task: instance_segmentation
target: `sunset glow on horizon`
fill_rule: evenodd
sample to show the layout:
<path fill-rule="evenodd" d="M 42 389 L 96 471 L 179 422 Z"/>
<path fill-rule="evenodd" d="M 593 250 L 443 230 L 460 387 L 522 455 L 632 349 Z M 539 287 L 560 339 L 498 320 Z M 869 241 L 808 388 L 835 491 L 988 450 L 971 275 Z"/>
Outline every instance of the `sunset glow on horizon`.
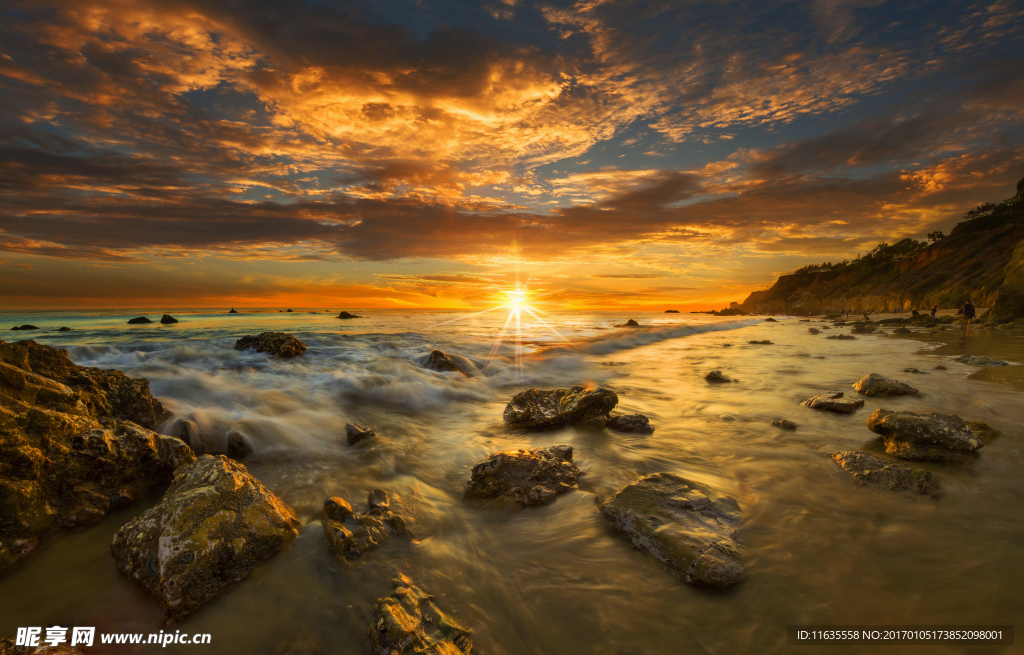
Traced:
<path fill-rule="evenodd" d="M 880 243 L 950 229 L 972 206 L 1009 197 L 1024 172 L 1024 10 L 1015 2 L 929 2 L 911 5 L 875 0 L 816 0 L 748 5 L 595 0 L 560 2 L 517 0 L 258 3 L 205 0 L 66 0 L 7 3 L 0 32 L 0 195 L 0 265 L 4 309 L 155 307 L 488 309 L 497 295 L 526 309 L 538 298 L 551 310 L 702 310 L 725 307 L 804 264 L 853 258 Z"/>

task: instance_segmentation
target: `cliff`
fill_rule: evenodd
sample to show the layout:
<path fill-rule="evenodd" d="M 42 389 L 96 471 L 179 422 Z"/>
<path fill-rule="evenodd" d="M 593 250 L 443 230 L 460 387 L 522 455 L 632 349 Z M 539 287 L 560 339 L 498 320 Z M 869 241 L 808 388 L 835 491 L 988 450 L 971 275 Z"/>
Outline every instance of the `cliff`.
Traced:
<path fill-rule="evenodd" d="M 781 276 L 770 289 L 751 293 L 741 306 L 746 313 L 770 313 L 817 314 L 846 310 L 904 312 L 938 305 L 940 309 L 959 307 L 968 297 L 979 307 L 992 307 L 991 318 L 981 317 L 992 323 L 1005 323 L 1024 316 L 1024 182 L 1023 178 L 1017 185 L 1017 194 L 999 204 L 986 203 L 970 211 L 947 237 L 938 232 L 930 235 L 931 244 L 908 239 L 892 244 L 882 243 L 864 257 L 836 264 L 809 265 L 792 274 Z"/>

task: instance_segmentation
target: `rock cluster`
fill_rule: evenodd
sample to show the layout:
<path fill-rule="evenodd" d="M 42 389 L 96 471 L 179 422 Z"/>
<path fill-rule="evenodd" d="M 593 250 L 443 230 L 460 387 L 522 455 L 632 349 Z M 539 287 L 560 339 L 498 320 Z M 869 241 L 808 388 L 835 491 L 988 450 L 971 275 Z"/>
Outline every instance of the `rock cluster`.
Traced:
<path fill-rule="evenodd" d="M 741 526 L 740 510 L 736 501 L 705 486 L 670 473 L 656 473 L 627 486 L 601 506 L 601 512 L 619 530 L 626 534 L 636 548 L 645 549 L 670 567 L 676 575 L 692 584 L 727 588 L 743 578 L 742 551 L 737 541 Z"/>
<path fill-rule="evenodd" d="M 860 380 L 852 386 L 860 394 L 872 397 L 877 396 L 919 395 L 918 390 L 904 383 L 890 379 L 875 373 L 871 373 Z"/>
<path fill-rule="evenodd" d="M 432 596 L 425 593 L 413 584 L 409 578 L 401 574 L 391 583 L 395 591 L 388 597 L 378 599 L 373 605 L 371 626 L 368 631 L 373 655 L 468 655 L 474 650 L 470 633 L 437 607 Z"/>
<path fill-rule="evenodd" d="M 539 505 L 553 501 L 557 495 L 576 488 L 578 477 L 583 473 L 572 462 L 573 448 L 565 444 L 544 449 L 521 449 L 494 453 L 473 467 L 470 479 L 464 486 L 464 494 L 466 498 L 489 502 L 489 506 L 515 511 L 525 506 Z"/>
<path fill-rule="evenodd" d="M 388 540 L 393 536 L 412 538 L 413 536 L 404 518 L 391 511 L 389 499 L 386 492 L 381 489 L 374 489 L 369 493 L 366 513 L 356 515 L 348 502 L 340 497 L 331 497 L 325 501 L 321 515 L 324 532 L 332 552 L 348 559 L 355 559 Z"/>
<path fill-rule="evenodd" d="M 838 413 L 849 414 L 864 405 L 864 401 L 859 399 L 845 398 L 843 392 L 827 392 L 814 396 L 801 404 L 810 408 L 830 411 Z"/>
<path fill-rule="evenodd" d="M 833 335 L 825 337 L 826 339 L 835 340 L 855 340 L 856 338 L 855 336 L 842 334 L 836 334 L 838 335 Z"/>
<path fill-rule="evenodd" d="M 769 340 L 762 340 L 758 341 L 756 340 L 752 340 L 747 343 L 754 345 L 773 345 L 773 343 Z"/>
<path fill-rule="evenodd" d="M 131 503 L 151 486 L 170 480 L 175 468 L 195 459 L 187 445 L 178 439 L 156 434 L 150 430 L 168 416 L 161 403 L 151 396 L 147 380 L 132 380 L 120 371 L 84 367 L 73 364 L 65 351 L 28 340 L 11 344 L 0 341 L 0 568 L 7 566 L 34 548 L 42 537 L 57 529 L 74 527 L 96 521 L 110 511 Z"/>
<path fill-rule="evenodd" d="M 852 474 L 857 483 L 861 485 L 880 487 L 894 491 L 905 491 L 937 498 L 939 497 L 940 486 L 934 475 L 926 470 L 888 461 L 868 453 L 845 450 L 828 454 L 841 468 Z"/>
<path fill-rule="evenodd" d="M 222 591 L 228 584 L 242 580 L 257 566 L 273 558 L 297 535 L 300 524 L 293 511 L 247 472 L 244 466 L 223 456 L 204 455 L 177 472 L 171 485 L 158 504 L 121 527 L 112 539 L 111 550 L 117 568 L 161 601 L 166 622 L 173 623 L 189 614 Z"/>
<path fill-rule="evenodd" d="M 285 358 L 302 355 L 308 348 L 303 342 L 291 335 L 279 332 L 265 332 L 255 336 L 245 336 L 237 340 L 234 346 L 235 350 L 254 350 L 261 353 L 266 353 Z"/>
<path fill-rule="evenodd" d="M 952 462 L 967 462 L 975 452 L 999 434 L 984 423 L 967 423 L 958 416 L 927 412 L 895 412 L 880 408 L 868 418 L 867 425 L 870 430 L 882 436 L 887 453 L 901 459 Z"/>
<path fill-rule="evenodd" d="M 982 356 L 961 355 L 963 356 L 956 357 L 953 361 L 966 364 L 978 366 L 1009 366 L 1007 362 Z"/>
<path fill-rule="evenodd" d="M 618 402 L 618 396 L 614 391 L 607 389 L 587 389 L 579 384 L 568 388 L 559 388 L 551 390 L 530 389 L 516 395 L 508 404 L 503 414 L 504 422 L 511 426 L 538 430 L 558 428 L 573 425 L 583 425 L 595 427 L 604 427 L 610 418 L 609 414 Z"/>

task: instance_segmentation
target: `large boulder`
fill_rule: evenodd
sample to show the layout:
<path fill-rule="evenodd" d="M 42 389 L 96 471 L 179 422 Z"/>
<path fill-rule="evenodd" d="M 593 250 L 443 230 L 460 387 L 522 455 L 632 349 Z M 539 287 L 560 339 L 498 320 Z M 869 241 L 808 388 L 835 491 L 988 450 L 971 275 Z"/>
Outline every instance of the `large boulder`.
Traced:
<path fill-rule="evenodd" d="M 812 397 L 802 403 L 803 405 L 811 408 L 829 411 L 837 413 L 849 414 L 864 405 L 864 401 L 860 399 L 845 398 L 843 392 L 826 392 Z"/>
<path fill-rule="evenodd" d="M 919 394 L 918 390 L 905 383 L 890 379 L 876 373 L 872 373 L 860 380 L 852 386 L 860 394 L 872 397 L 879 396 L 915 395 Z"/>
<path fill-rule="evenodd" d="M 166 622 L 171 624 L 193 612 L 232 583 L 242 580 L 257 566 L 273 558 L 297 535 L 300 524 L 293 511 L 260 482 L 251 476 L 243 465 L 223 456 L 204 455 L 175 474 L 172 484 L 156 506 L 122 526 L 112 539 L 111 550 L 117 568 L 156 597 L 162 605 Z"/>
<path fill-rule="evenodd" d="M 919 460 L 949 462 L 968 462 L 975 452 L 999 434 L 984 423 L 963 421 L 959 416 L 925 412 L 895 412 L 879 408 L 867 419 L 867 427 L 873 432 L 882 436 L 888 454 L 907 460 Z"/>
<path fill-rule="evenodd" d="M 439 372 L 453 372 L 466 373 L 446 354 L 439 350 L 433 350 L 427 357 L 423 367 Z"/>
<path fill-rule="evenodd" d="M 162 324 L 172 324 L 177 323 L 180 321 L 169 314 L 165 314 L 161 317 L 160 322 Z"/>
<path fill-rule="evenodd" d="M 394 592 L 388 597 L 378 599 L 373 605 L 371 625 L 368 631 L 373 655 L 468 655 L 474 650 L 470 633 L 437 607 L 432 596 L 425 593 L 413 584 L 406 576 L 400 574 L 393 582 Z"/>
<path fill-rule="evenodd" d="M 551 390 L 530 389 L 516 395 L 507 405 L 503 415 L 505 423 L 515 427 L 534 429 L 551 429 L 574 425 L 583 425 L 602 427 L 607 423 L 611 410 L 618 404 L 618 395 L 610 389 L 587 389 L 579 384 L 568 388 L 559 388 Z"/>
<path fill-rule="evenodd" d="M 362 317 L 350 313 L 346 311 L 341 311 L 337 317 L 339 319 L 351 319 L 362 318 Z"/>
<path fill-rule="evenodd" d="M 934 475 L 926 470 L 888 461 L 868 453 L 844 450 L 828 454 L 830 458 L 846 471 L 852 475 L 857 483 L 863 486 L 873 486 L 891 490 L 925 495 L 935 498 L 939 497 L 940 486 Z"/>
<path fill-rule="evenodd" d="M 621 432 L 648 434 L 653 433 L 655 429 L 650 423 L 649 418 L 641 414 L 632 414 L 628 415 L 619 415 L 611 418 L 607 423 L 607 428 Z"/>
<path fill-rule="evenodd" d="M 741 526 L 740 507 L 732 498 L 719 494 L 705 485 L 691 481 L 671 473 L 656 473 L 626 486 L 601 506 L 601 512 L 619 530 L 627 535 L 635 547 L 645 549 L 669 566 L 677 576 L 692 584 L 726 588 L 743 578 L 742 551 L 737 541 Z"/>
<path fill-rule="evenodd" d="M 27 340 L 11 344 L 0 341 L 0 570 L 33 549 L 45 535 L 57 530 L 93 523 L 114 509 L 130 504 L 152 486 L 169 481 L 177 467 L 195 460 L 190 448 L 179 439 L 156 434 L 150 430 L 167 417 L 164 407 L 150 394 L 147 380 L 133 380 L 120 371 L 81 367 L 69 361 L 66 351 Z"/>
<path fill-rule="evenodd" d="M 545 504 L 552 501 L 560 494 L 576 488 L 578 477 L 583 473 L 572 463 L 573 447 L 564 445 L 542 449 L 523 449 L 494 453 L 473 467 L 470 480 L 464 486 L 464 494 L 466 498 L 489 502 L 489 506 L 515 511 L 525 506 Z"/>
<path fill-rule="evenodd" d="M 707 381 L 713 383 L 729 383 L 734 381 L 733 379 L 726 376 L 719 371 L 718 370 L 714 370 L 705 375 L 704 378 Z"/>
<path fill-rule="evenodd" d="M 244 336 L 236 341 L 234 349 L 239 350 L 254 350 L 261 353 L 267 353 L 284 358 L 288 358 L 302 355 L 308 348 L 303 342 L 291 335 L 279 332 L 265 332 L 255 336 Z"/>
<path fill-rule="evenodd" d="M 390 503 L 386 492 L 381 489 L 374 489 L 369 493 L 366 512 L 362 514 L 355 514 L 350 504 L 342 497 L 331 497 L 325 501 L 321 515 L 322 524 L 330 549 L 338 555 L 350 559 L 356 559 L 372 549 L 389 540 L 392 536 L 414 538 L 404 518 L 390 510 Z"/>

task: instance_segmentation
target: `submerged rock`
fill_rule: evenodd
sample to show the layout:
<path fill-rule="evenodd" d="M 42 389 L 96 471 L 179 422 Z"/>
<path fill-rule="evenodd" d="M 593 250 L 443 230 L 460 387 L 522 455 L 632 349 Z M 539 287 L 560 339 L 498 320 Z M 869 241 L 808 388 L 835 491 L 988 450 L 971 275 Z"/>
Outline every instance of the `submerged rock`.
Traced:
<path fill-rule="evenodd" d="M 838 335 L 833 335 L 825 337 L 826 339 L 835 340 L 855 340 L 856 338 L 855 336 L 842 334 L 836 334 Z"/>
<path fill-rule="evenodd" d="M 775 427 L 782 429 L 791 430 L 796 430 L 798 426 L 793 422 L 789 420 L 785 419 L 779 419 L 777 420 L 773 420 L 770 424 Z"/>
<path fill-rule="evenodd" d="M 774 343 L 769 340 L 763 340 L 759 341 L 755 340 L 752 340 L 747 343 L 754 345 L 774 345 L 772 344 Z"/>
<path fill-rule="evenodd" d="M 391 583 L 395 590 L 389 597 L 378 599 L 373 605 L 371 625 L 368 631 L 373 655 L 468 655 L 474 650 L 470 633 L 441 611 L 434 603 L 434 598 L 413 585 L 410 579 L 401 574 Z"/>
<path fill-rule="evenodd" d="M 655 429 L 650 423 L 649 419 L 645 415 L 639 414 L 632 414 L 630 415 L 621 415 L 613 417 L 607 422 L 607 427 L 615 431 L 631 433 L 653 433 Z"/>
<path fill-rule="evenodd" d="M 828 454 L 842 468 L 851 474 L 859 485 L 880 487 L 894 491 L 907 491 L 935 498 L 939 497 L 940 486 L 934 475 L 926 470 L 884 460 L 872 454 L 847 450 Z"/>
<path fill-rule="evenodd" d="M 808 333 L 812 335 L 815 335 L 820 334 L 820 330 L 816 328 L 810 327 L 812 328 L 808 328 Z"/>
<path fill-rule="evenodd" d="M 959 416 L 925 412 L 893 412 L 886 409 L 878 409 L 867 419 L 867 427 L 873 432 L 882 436 L 888 454 L 907 460 L 918 460 L 952 462 L 968 462 L 974 452 L 996 437 L 999 433 L 981 422 L 965 422 Z"/>
<path fill-rule="evenodd" d="M 160 324 L 170 324 L 179 323 L 178 319 L 175 318 L 165 313 L 160 320 Z"/>
<path fill-rule="evenodd" d="M 302 355 L 308 348 L 303 342 L 291 335 L 279 332 L 265 332 L 255 336 L 244 336 L 236 341 L 234 349 L 239 350 L 254 350 L 261 353 L 267 353 L 284 358 L 288 358 Z"/>
<path fill-rule="evenodd" d="M 712 371 L 705 375 L 704 379 L 709 382 L 716 383 L 729 383 L 735 381 L 721 373 L 721 371 L 716 370 Z"/>
<path fill-rule="evenodd" d="M 13 331 L 26 331 L 36 330 L 40 329 L 36 326 L 28 324 L 25 324 L 20 326 L 15 326 L 10 329 Z"/>
<path fill-rule="evenodd" d="M 348 423 L 345 427 L 347 442 L 350 446 L 355 444 L 365 439 L 371 438 L 376 436 L 375 432 L 371 429 L 360 425 Z"/>
<path fill-rule="evenodd" d="M 852 386 L 859 393 L 870 397 L 879 396 L 918 395 L 918 390 L 904 383 L 890 379 L 875 373 L 871 373 L 860 380 Z"/>
<path fill-rule="evenodd" d="M 361 316 L 355 315 L 350 313 L 346 311 L 341 311 L 337 317 L 339 319 L 351 319 L 362 318 Z"/>
<path fill-rule="evenodd" d="M 948 368 L 941 364 L 934 367 L 934 370 L 948 370 Z"/>
<path fill-rule="evenodd" d="M 533 429 L 551 429 L 574 425 L 589 425 L 595 427 L 603 427 L 609 419 L 609 414 L 618 402 L 618 395 L 610 389 L 588 389 L 580 385 L 576 385 L 569 388 L 559 388 L 551 390 L 530 389 L 514 396 L 504 410 L 503 417 L 505 423 L 512 426 Z"/>
<path fill-rule="evenodd" d="M 61 332 L 72 331 L 72 328 L 66 327 L 66 326 L 58 329 L 58 332 Z"/>
<path fill-rule="evenodd" d="M 554 500 L 557 495 L 576 488 L 578 477 L 583 473 L 572 463 L 573 447 L 564 445 L 542 449 L 521 449 L 494 453 L 473 467 L 470 479 L 464 487 L 464 497 L 485 501 L 493 501 L 488 505 L 514 511 L 526 506 L 545 504 Z"/>
<path fill-rule="evenodd" d="M 120 371 L 76 366 L 65 351 L 28 340 L 11 344 L 0 341 L 0 570 L 34 549 L 41 538 L 57 530 L 93 523 L 114 509 L 129 505 L 153 485 L 169 481 L 176 467 L 194 460 L 190 447 L 178 439 L 157 434 L 149 430 L 168 417 L 165 408 L 150 394 L 147 380 L 132 380 Z"/>
<path fill-rule="evenodd" d="M 656 473 L 627 486 L 601 506 L 601 512 L 618 529 L 627 535 L 635 547 L 645 549 L 669 566 L 677 576 L 693 584 L 727 588 L 743 578 L 742 552 L 737 540 L 741 527 L 740 509 L 736 501 L 705 486 L 670 473 Z"/>
<path fill-rule="evenodd" d="M 156 506 L 122 526 L 112 540 L 111 551 L 118 569 L 156 597 L 163 607 L 165 620 L 170 624 L 190 614 L 207 601 L 221 593 L 228 584 L 242 580 L 257 566 L 275 557 L 297 534 L 301 524 L 291 509 L 246 471 L 244 466 L 223 456 L 204 455 L 175 474 L 173 483 Z"/>
<path fill-rule="evenodd" d="M 845 398 L 843 392 L 827 392 L 815 396 L 801 403 L 810 408 L 830 411 L 838 413 L 848 414 L 864 405 L 864 401 L 859 399 Z"/>
<path fill-rule="evenodd" d="M 140 316 L 127 321 L 128 324 L 149 324 L 153 322 L 153 321 L 146 317 Z"/>
<path fill-rule="evenodd" d="M 1009 366 L 1007 362 L 982 356 L 961 355 L 963 356 L 956 357 L 953 361 L 966 364 L 978 366 Z"/>
<path fill-rule="evenodd" d="M 428 356 L 426 361 L 423 367 L 440 372 L 454 372 L 465 373 L 447 354 L 439 350 L 433 350 Z"/>
<path fill-rule="evenodd" d="M 387 493 L 381 489 L 374 489 L 369 493 L 366 513 L 356 515 L 350 504 L 341 497 L 331 497 L 325 501 L 321 515 L 321 519 L 325 535 L 332 552 L 348 559 L 356 559 L 372 549 L 389 540 L 392 536 L 414 538 L 404 518 L 391 511 Z"/>

